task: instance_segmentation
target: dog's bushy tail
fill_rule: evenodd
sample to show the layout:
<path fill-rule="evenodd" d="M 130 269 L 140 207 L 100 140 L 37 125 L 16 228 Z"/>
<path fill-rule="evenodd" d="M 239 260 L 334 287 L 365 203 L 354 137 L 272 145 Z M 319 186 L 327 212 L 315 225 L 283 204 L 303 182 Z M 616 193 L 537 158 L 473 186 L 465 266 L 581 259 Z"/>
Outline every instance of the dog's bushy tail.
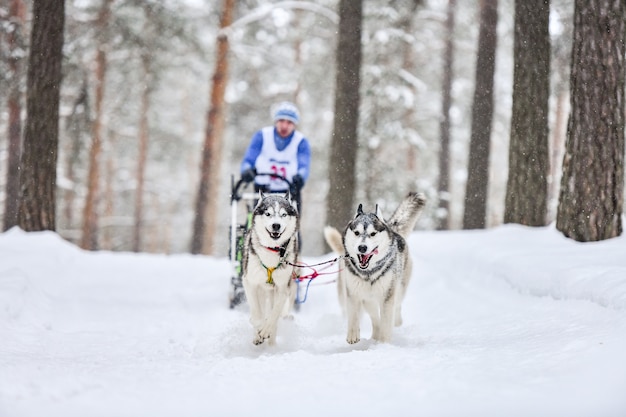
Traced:
<path fill-rule="evenodd" d="M 333 251 L 339 255 L 344 255 L 345 251 L 341 233 L 335 228 L 327 225 L 324 229 L 324 236 L 326 241 Z M 344 315 L 346 314 L 346 296 L 347 292 L 345 286 L 345 284 L 341 270 L 341 266 L 337 278 L 337 285 L 338 299 Z M 340 261 L 340 265 L 343 265 L 343 261 Z"/>
<path fill-rule="evenodd" d="M 426 197 L 423 193 L 410 192 L 400 204 L 388 222 L 389 227 L 404 238 L 406 239 L 413 229 L 421 212 L 426 202 Z"/>
<path fill-rule="evenodd" d="M 344 255 L 345 251 L 343 244 L 341 233 L 335 228 L 331 226 L 326 226 L 324 229 L 324 236 L 326 241 L 332 250 L 339 255 Z"/>

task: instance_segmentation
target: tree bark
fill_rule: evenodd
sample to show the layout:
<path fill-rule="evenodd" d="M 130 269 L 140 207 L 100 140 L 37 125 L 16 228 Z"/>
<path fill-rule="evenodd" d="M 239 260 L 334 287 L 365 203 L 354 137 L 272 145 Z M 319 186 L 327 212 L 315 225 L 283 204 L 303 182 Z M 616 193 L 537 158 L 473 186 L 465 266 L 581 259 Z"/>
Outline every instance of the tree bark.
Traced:
<path fill-rule="evenodd" d="M 622 216 L 624 196 L 624 104 L 626 36 L 626 3 L 622 0 L 576 0 L 574 16 L 574 35 L 572 51 L 570 83 L 571 111 L 569 119 L 556 227 L 566 236 L 581 242 L 602 240 L 618 236 L 622 233 Z"/>
<path fill-rule="evenodd" d="M 339 7 L 340 22 L 339 27 L 339 36 L 336 57 L 335 113 L 330 153 L 329 172 L 330 187 L 327 202 L 327 224 L 342 229 L 355 211 L 354 203 L 356 180 L 355 176 L 356 158 L 358 143 L 358 129 L 360 94 L 361 42 L 362 14 L 363 4 L 362 0 L 340 0 Z"/>
<path fill-rule="evenodd" d="M 486 223 L 486 206 L 488 183 L 491 127 L 493 115 L 493 91 L 497 34 L 497 0 L 480 0 L 480 23 L 479 40 L 476 71 L 476 81 L 472 112 L 472 128 L 470 144 L 463 225 L 463 229 L 477 229 L 484 228 Z"/>
<path fill-rule="evenodd" d="M 96 62 L 95 85 L 95 117 L 92 127 L 92 142 L 89 155 L 89 168 L 86 199 L 83 214 L 83 224 L 81 246 L 83 249 L 92 250 L 98 249 L 98 203 L 100 196 L 100 159 L 102 151 L 102 124 L 107 60 L 104 45 L 100 44 L 97 51 Z M 110 6 L 113 0 L 103 0 L 96 24 L 100 31 L 105 31 L 110 19 Z"/>
<path fill-rule="evenodd" d="M 550 83 L 550 45 L 549 24 L 550 4 L 549 0 L 515 0 L 514 77 L 512 115 L 510 134 L 509 168 L 505 202 L 504 223 L 517 223 L 529 226 L 542 226 L 546 225 L 549 166 L 549 130 L 548 126 Z"/>
<path fill-rule="evenodd" d="M 83 134 L 87 132 L 91 123 L 90 117 L 89 94 L 87 77 L 85 76 L 78 96 L 75 100 L 72 107 L 72 111 L 67 120 L 66 133 L 68 139 L 66 142 L 66 151 L 67 155 L 65 163 L 65 175 L 68 181 L 71 185 L 71 189 L 67 189 L 64 193 L 64 209 L 62 221 L 68 229 L 74 229 L 74 210 L 75 200 L 77 196 L 76 185 L 77 180 L 76 175 L 76 168 L 80 161 Z"/>
<path fill-rule="evenodd" d="M 212 79 L 212 87 L 210 99 L 210 106 L 207 116 L 204 145 L 201 164 L 201 171 L 192 234 L 191 253 L 196 254 L 203 253 L 208 254 L 213 251 L 212 245 L 213 237 L 216 227 L 215 216 L 207 215 L 208 212 L 216 212 L 217 206 L 217 199 L 208 197 L 218 195 L 224 116 L 224 99 L 228 74 L 228 51 L 229 47 L 227 35 L 222 30 L 217 39 L 217 56 L 215 69 Z M 233 20 L 235 0 L 224 0 L 220 28 L 224 29 L 230 26 Z"/>
<path fill-rule="evenodd" d="M 89 156 L 89 166 L 87 188 L 87 194 L 83 214 L 83 222 L 81 246 L 83 249 L 94 250 L 98 249 L 98 217 L 97 207 L 100 191 L 100 158 L 102 147 L 102 119 L 104 92 L 104 88 L 106 69 L 106 55 L 103 50 L 99 50 L 96 57 L 95 92 L 95 118 L 92 124 L 92 141 Z"/>
<path fill-rule="evenodd" d="M 62 50 L 64 38 L 65 0 L 34 0 L 33 7 L 32 26 L 27 84 L 27 116 L 25 130 L 23 152 L 21 156 L 20 195 L 18 217 L 18 225 L 26 231 L 56 230 L 56 205 L 55 196 L 58 149 L 59 105 L 61 78 Z"/>

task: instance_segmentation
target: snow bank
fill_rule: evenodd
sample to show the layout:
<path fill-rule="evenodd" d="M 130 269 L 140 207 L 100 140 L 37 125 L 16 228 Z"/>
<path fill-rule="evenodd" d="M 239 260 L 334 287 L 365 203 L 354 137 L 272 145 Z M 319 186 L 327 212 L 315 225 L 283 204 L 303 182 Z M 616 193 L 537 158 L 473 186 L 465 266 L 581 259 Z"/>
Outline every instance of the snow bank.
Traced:
<path fill-rule="evenodd" d="M 557 300 L 582 300 L 596 303 L 602 306 L 619 309 L 626 309 L 626 236 L 599 242 L 580 243 L 566 238 L 553 227 L 532 228 L 519 225 L 506 225 L 491 230 L 438 232 L 417 232 L 411 238 L 411 247 L 415 249 L 420 246 L 420 241 L 443 240 L 452 244 L 443 245 L 455 258 L 456 265 L 462 269 L 484 277 L 491 276 L 507 283 L 513 288 L 521 293 L 541 297 L 551 297 Z M 414 255 L 420 257 L 419 251 L 413 250 Z"/>

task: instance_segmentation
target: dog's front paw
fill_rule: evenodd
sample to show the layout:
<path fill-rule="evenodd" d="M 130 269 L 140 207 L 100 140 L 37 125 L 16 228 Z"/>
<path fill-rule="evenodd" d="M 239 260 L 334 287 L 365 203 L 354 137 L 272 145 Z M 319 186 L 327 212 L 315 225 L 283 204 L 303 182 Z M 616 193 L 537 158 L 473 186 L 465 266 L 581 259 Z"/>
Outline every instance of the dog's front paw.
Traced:
<path fill-rule="evenodd" d="M 252 341 L 255 345 L 259 345 L 264 342 L 266 341 L 264 340 L 268 338 L 263 337 L 262 338 L 260 334 L 257 334 Z"/>
<path fill-rule="evenodd" d="M 263 343 L 268 337 L 262 337 L 259 331 L 253 340 L 253 344 L 255 345 L 259 345 Z"/>
<path fill-rule="evenodd" d="M 272 335 L 275 334 L 275 330 L 274 326 L 268 325 L 263 325 L 260 330 L 259 328 L 258 334 L 258 338 L 261 338 L 262 340 L 271 339 Z"/>
<path fill-rule="evenodd" d="M 354 344 L 359 342 L 360 340 L 360 332 L 357 330 L 350 330 L 349 329 L 348 334 L 346 339 L 349 344 Z"/>
<path fill-rule="evenodd" d="M 264 331 L 265 327 L 261 326 L 260 329 L 258 326 L 256 329 L 256 333 L 253 342 L 255 345 L 259 345 L 264 343 L 270 336 L 267 332 Z"/>

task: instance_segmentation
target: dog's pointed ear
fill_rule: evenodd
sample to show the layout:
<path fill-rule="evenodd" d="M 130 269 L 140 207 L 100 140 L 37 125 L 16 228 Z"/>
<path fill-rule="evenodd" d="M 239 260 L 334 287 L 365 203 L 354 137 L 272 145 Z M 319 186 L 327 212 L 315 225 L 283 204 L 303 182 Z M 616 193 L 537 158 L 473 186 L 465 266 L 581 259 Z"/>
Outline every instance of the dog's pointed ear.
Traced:
<path fill-rule="evenodd" d="M 258 199 L 256 205 L 255 204 L 255 209 L 260 206 L 260 205 L 262 201 L 265 196 L 265 195 L 262 190 L 259 190 L 258 195 Z"/>
<path fill-rule="evenodd" d="M 287 190 L 285 196 L 291 206 L 297 211 L 298 209 L 296 200 L 293 198 L 291 193 L 290 190 Z"/>
<path fill-rule="evenodd" d="M 384 222 L 385 220 L 382 212 L 378 204 L 376 206 L 376 215 L 380 220 Z"/>
<path fill-rule="evenodd" d="M 357 209 L 357 211 L 355 215 L 355 218 L 359 216 L 360 215 L 364 214 L 363 209 L 362 203 L 361 205 L 360 203 Z"/>

